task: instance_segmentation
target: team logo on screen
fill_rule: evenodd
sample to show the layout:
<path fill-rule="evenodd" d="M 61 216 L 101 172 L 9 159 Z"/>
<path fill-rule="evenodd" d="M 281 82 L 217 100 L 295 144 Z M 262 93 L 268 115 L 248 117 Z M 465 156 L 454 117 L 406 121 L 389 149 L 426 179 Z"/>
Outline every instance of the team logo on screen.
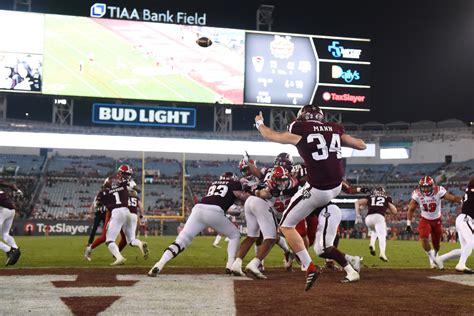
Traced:
<path fill-rule="evenodd" d="M 102 3 L 96 3 L 92 5 L 90 11 L 90 16 L 93 17 L 99 18 L 103 17 L 106 13 L 106 4 Z"/>
<path fill-rule="evenodd" d="M 354 95 L 347 93 L 343 94 L 339 94 L 332 92 L 324 92 L 322 95 L 323 100 L 328 102 L 331 101 L 342 102 L 361 103 L 365 101 L 366 97 L 367 96 L 358 95 Z"/>
<path fill-rule="evenodd" d="M 290 58 L 293 55 L 294 51 L 294 43 L 291 42 L 291 36 L 285 36 L 275 35 L 275 36 L 274 40 L 270 43 L 270 50 L 273 56 L 277 58 L 286 59 Z"/>
<path fill-rule="evenodd" d="M 346 58 L 359 59 L 362 50 L 360 49 L 348 49 L 341 46 L 339 41 L 333 41 L 331 45 L 328 46 L 328 51 L 331 53 L 333 57 L 338 58 Z"/>
<path fill-rule="evenodd" d="M 349 69 L 345 70 L 341 67 L 337 65 L 333 65 L 332 68 L 332 78 L 337 79 L 343 79 L 346 83 L 350 83 L 356 80 L 356 81 L 360 79 L 360 75 L 358 71 L 354 69 L 354 71 Z"/>
<path fill-rule="evenodd" d="M 255 71 L 257 72 L 261 72 L 263 70 L 264 64 L 264 57 L 262 56 L 254 56 L 252 57 L 252 61 Z"/>

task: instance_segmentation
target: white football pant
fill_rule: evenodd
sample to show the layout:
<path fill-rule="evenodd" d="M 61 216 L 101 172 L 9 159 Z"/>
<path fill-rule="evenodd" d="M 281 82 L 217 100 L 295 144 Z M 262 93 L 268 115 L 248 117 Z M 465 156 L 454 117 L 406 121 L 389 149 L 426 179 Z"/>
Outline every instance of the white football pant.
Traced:
<path fill-rule="evenodd" d="M 15 210 L 2 207 L 0 207 L 0 231 L 2 235 L 2 239 L 6 243 L 0 242 L 0 249 L 6 252 L 10 251 L 11 247 L 18 248 L 18 247 L 14 239 L 10 234 L 10 232 L 15 214 Z"/>
<path fill-rule="evenodd" d="M 277 231 L 277 223 L 271 205 L 265 200 L 261 198 L 253 196 L 249 196 L 244 205 L 244 209 L 247 226 L 247 237 L 259 237 L 261 231 L 264 239 L 276 239 Z"/>
<path fill-rule="evenodd" d="M 370 246 L 375 249 L 375 243 L 378 238 L 379 241 L 380 256 L 386 257 L 385 251 L 386 249 L 386 244 L 387 228 L 385 218 L 383 215 L 377 213 L 375 214 L 371 214 L 366 216 L 365 223 L 369 230 L 370 234 Z"/>
<path fill-rule="evenodd" d="M 314 246 L 314 250 L 318 256 L 322 254 L 326 248 L 330 247 L 334 245 L 334 241 L 337 234 L 338 227 L 341 221 L 342 216 L 340 208 L 336 205 L 330 204 L 321 211 L 318 217 L 318 224 Z"/>
<path fill-rule="evenodd" d="M 342 185 L 340 185 L 335 188 L 328 190 L 319 190 L 315 188 L 311 188 L 308 182 L 291 198 L 289 205 L 285 210 L 280 224 L 281 227 L 290 227 L 294 228 L 301 220 L 305 218 L 317 208 L 327 205 L 328 203 L 340 193 Z"/>

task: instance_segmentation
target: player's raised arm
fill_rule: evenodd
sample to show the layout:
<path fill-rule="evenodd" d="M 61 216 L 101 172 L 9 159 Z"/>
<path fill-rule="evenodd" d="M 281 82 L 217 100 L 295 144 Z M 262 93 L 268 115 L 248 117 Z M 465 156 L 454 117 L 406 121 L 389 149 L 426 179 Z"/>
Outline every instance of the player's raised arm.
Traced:
<path fill-rule="evenodd" d="M 411 223 L 413 219 L 413 215 L 415 210 L 418 205 L 418 204 L 415 200 L 411 199 L 408 206 L 407 217 L 407 225 L 406 229 L 409 233 L 410 232 L 412 231 L 411 227 Z"/>
<path fill-rule="evenodd" d="M 461 203 L 462 199 L 461 197 L 454 195 L 448 192 L 446 192 L 446 193 L 443 197 L 443 199 L 447 200 L 454 203 Z"/>
<path fill-rule="evenodd" d="M 360 209 L 365 206 L 366 206 L 368 201 L 366 198 L 362 198 L 355 201 L 355 205 L 356 219 L 355 224 L 363 223 L 362 222 L 362 218 Z"/>
<path fill-rule="evenodd" d="M 367 146 L 363 140 L 349 135 L 347 134 L 343 134 L 341 137 L 341 144 L 351 148 L 359 150 L 364 150 L 368 147 Z"/>
<path fill-rule="evenodd" d="M 301 140 L 301 136 L 297 135 L 287 132 L 278 132 L 264 125 L 264 121 L 263 116 L 261 110 L 257 116 L 256 114 L 255 121 L 255 125 L 261 134 L 265 139 L 283 144 L 291 144 L 295 145 Z"/>

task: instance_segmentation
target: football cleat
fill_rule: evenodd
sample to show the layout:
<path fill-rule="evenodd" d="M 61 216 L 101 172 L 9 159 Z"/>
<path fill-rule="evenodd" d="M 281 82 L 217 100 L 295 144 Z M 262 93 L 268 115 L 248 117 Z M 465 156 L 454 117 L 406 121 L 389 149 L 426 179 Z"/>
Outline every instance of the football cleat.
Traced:
<path fill-rule="evenodd" d="M 239 258 L 237 258 L 230 267 L 231 274 L 234 276 L 245 276 L 244 272 L 242 270 L 241 263 L 242 265 L 242 260 Z"/>
<path fill-rule="evenodd" d="M 292 268 L 293 261 L 294 261 L 296 256 L 295 255 L 292 251 L 286 251 L 284 257 L 284 266 L 286 270 L 290 272 L 293 271 Z"/>
<path fill-rule="evenodd" d="M 125 263 L 126 259 L 123 257 L 121 257 L 117 259 L 112 263 L 109 265 L 114 266 L 123 265 Z"/>
<path fill-rule="evenodd" d="M 259 267 L 255 267 L 250 261 L 249 265 L 248 263 L 245 269 L 245 272 L 248 273 L 252 274 L 255 278 L 262 279 L 267 279 L 267 277 L 260 271 Z"/>
<path fill-rule="evenodd" d="M 385 256 L 381 256 L 379 257 L 380 259 L 381 260 L 385 262 L 389 262 L 388 258 Z"/>
<path fill-rule="evenodd" d="M 371 255 L 374 256 L 376 255 L 376 252 L 374 248 L 375 247 L 369 246 L 369 250 Z"/>
<path fill-rule="evenodd" d="M 154 267 L 146 274 L 150 277 L 157 277 L 159 275 L 160 271 L 158 268 L 159 267 Z"/>
<path fill-rule="evenodd" d="M 360 276 L 358 272 L 351 272 L 353 273 L 348 273 L 344 279 L 339 282 L 343 283 L 347 283 L 356 282 L 359 280 L 360 280 Z"/>
<path fill-rule="evenodd" d="M 84 258 L 88 261 L 91 261 L 92 250 L 91 246 L 87 246 L 84 254 Z"/>
<path fill-rule="evenodd" d="M 311 289 L 316 281 L 318 277 L 321 273 L 321 268 L 318 266 L 316 264 L 316 267 L 312 261 L 309 266 L 307 268 L 306 274 L 306 278 L 305 291 L 307 291 Z"/>
<path fill-rule="evenodd" d="M 213 244 L 211 245 L 215 248 L 222 248 L 217 244 Z"/>
<path fill-rule="evenodd" d="M 142 247 L 141 249 L 143 253 L 143 257 L 146 261 L 148 258 L 150 253 L 147 242 L 142 242 Z"/>
<path fill-rule="evenodd" d="M 456 265 L 455 269 L 458 273 L 459 272 L 466 274 L 474 274 L 474 271 L 472 269 L 468 268 L 465 266 L 460 266 L 459 264 L 457 265 Z"/>
<path fill-rule="evenodd" d="M 225 274 L 228 275 L 232 275 L 232 271 L 228 268 L 225 269 Z"/>
<path fill-rule="evenodd" d="M 442 260 L 437 256 L 434 259 L 433 263 L 434 263 L 439 270 L 444 270 L 444 265 Z"/>
<path fill-rule="evenodd" d="M 11 248 L 11 250 L 7 252 L 7 260 L 5 266 L 14 265 L 16 264 L 21 255 L 19 248 Z"/>
<path fill-rule="evenodd" d="M 431 269 L 435 269 L 438 268 L 438 267 L 435 262 L 431 262 L 430 260 L 430 267 Z"/>

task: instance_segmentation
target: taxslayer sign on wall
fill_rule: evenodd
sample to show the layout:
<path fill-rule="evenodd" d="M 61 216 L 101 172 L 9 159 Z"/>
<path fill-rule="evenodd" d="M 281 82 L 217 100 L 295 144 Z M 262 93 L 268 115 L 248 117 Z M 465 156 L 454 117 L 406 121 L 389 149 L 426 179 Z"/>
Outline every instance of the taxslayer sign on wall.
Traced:
<path fill-rule="evenodd" d="M 70 236 L 83 235 L 89 235 L 92 227 L 92 223 L 85 221 L 68 221 L 46 220 L 15 220 L 12 228 L 15 235 L 37 236 L 52 235 L 66 235 Z"/>
<path fill-rule="evenodd" d="M 114 124 L 148 126 L 166 126 L 171 127 L 194 128 L 196 127 L 196 110 L 192 108 L 159 107 L 153 106 L 118 105 L 112 104 L 99 104 L 97 103 L 93 105 L 92 122 L 98 124 Z"/>

